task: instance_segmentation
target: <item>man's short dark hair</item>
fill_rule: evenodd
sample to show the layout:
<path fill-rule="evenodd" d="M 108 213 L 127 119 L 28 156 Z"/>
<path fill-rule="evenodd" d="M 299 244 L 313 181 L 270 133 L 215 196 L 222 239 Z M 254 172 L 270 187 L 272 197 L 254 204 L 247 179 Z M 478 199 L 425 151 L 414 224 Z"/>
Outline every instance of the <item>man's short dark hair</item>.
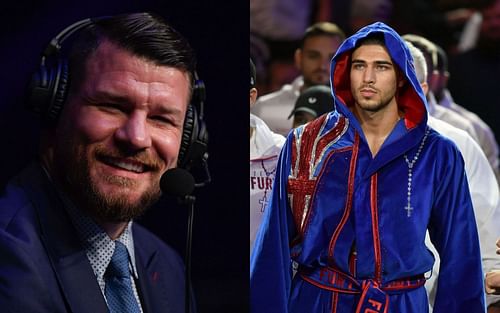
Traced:
<path fill-rule="evenodd" d="M 301 41 L 300 48 L 303 48 L 306 40 L 313 37 L 318 36 L 323 36 L 338 37 L 342 40 L 345 40 L 345 34 L 336 24 L 328 22 L 320 22 L 314 24 L 307 28 Z"/>
<path fill-rule="evenodd" d="M 365 37 L 357 41 L 354 49 L 356 49 L 363 45 L 379 45 L 385 47 L 386 47 L 386 45 L 383 33 L 379 32 L 373 32 L 375 33 L 371 33 Z"/>
<path fill-rule="evenodd" d="M 81 31 L 77 36 L 72 46 L 69 59 L 70 77 L 72 84 L 79 85 L 84 79 L 86 61 L 103 40 L 108 40 L 119 47 L 137 56 L 153 62 L 158 65 L 172 67 L 188 73 L 192 82 L 196 65 L 196 60 L 194 52 L 185 38 L 159 16 L 148 13 L 136 13 L 132 14 L 124 14 L 96 20 L 93 24 Z"/>

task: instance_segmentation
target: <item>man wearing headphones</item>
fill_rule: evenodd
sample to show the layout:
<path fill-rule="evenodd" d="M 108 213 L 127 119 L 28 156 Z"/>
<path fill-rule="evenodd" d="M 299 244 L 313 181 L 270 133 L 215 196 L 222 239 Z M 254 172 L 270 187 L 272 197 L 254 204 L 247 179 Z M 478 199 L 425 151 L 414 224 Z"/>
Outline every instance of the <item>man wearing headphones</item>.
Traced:
<path fill-rule="evenodd" d="M 182 261 L 174 251 L 145 229 L 132 222 L 161 196 L 159 182 L 163 173 L 186 161 L 179 159 L 179 150 L 183 150 L 186 123 L 191 109 L 189 103 L 193 87 L 195 63 L 194 53 L 185 39 L 161 19 L 150 14 L 140 13 L 82 21 L 83 26 L 74 24 L 57 36 L 45 50 L 39 71 L 34 75 L 30 92 L 30 106 L 44 116 L 45 126 L 41 138 L 40 158 L 11 181 L 0 199 L 0 308 L 5 312 L 184 312 L 184 278 Z M 73 33 L 75 38 L 68 62 L 59 55 L 62 42 Z"/>

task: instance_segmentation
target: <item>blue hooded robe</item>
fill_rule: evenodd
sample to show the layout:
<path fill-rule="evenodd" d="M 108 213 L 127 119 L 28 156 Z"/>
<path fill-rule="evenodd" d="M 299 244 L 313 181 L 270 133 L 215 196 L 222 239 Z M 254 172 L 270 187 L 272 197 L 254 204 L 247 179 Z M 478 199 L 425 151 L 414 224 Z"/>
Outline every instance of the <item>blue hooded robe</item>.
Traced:
<path fill-rule="evenodd" d="M 427 228 L 441 258 L 440 272 L 434 312 L 458 312 L 477 313 L 485 311 L 482 268 L 477 231 L 462 156 L 454 144 L 427 126 L 426 100 L 416 77 L 410 52 L 398 34 L 384 23 L 375 23 L 363 28 L 343 43 L 331 63 L 331 81 L 336 110 L 290 132 L 278 164 L 271 204 L 267 207 L 251 260 L 250 276 L 251 286 L 251 312 L 266 313 L 305 312 L 416 313 L 429 312 L 424 274 L 432 268 L 434 257 L 424 243 Z M 406 79 L 405 85 L 397 90 L 396 98 L 399 108 L 404 114 L 373 158 L 359 122 L 350 110 L 354 103 L 350 87 L 350 58 L 357 41 L 374 32 L 382 33 L 388 51 L 394 63 Z"/>

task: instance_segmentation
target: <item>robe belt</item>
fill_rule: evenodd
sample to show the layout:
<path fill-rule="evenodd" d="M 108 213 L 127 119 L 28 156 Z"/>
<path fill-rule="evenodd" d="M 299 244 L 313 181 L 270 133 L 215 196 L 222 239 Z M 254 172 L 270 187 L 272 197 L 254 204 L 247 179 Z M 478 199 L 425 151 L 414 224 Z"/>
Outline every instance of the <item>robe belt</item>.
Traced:
<path fill-rule="evenodd" d="M 389 295 L 399 293 L 403 291 L 416 289 L 424 285 L 426 280 L 423 274 L 411 277 L 396 280 L 382 284 L 378 283 L 372 279 L 357 279 L 336 269 L 329 267 L 316 268 L 311 270 L 300 267 L 298 273 L 306 281 L 321 289 L 348 294 L 361 294 L 355 313 L 380 313 L 388 311 L 389 303 Z"/>

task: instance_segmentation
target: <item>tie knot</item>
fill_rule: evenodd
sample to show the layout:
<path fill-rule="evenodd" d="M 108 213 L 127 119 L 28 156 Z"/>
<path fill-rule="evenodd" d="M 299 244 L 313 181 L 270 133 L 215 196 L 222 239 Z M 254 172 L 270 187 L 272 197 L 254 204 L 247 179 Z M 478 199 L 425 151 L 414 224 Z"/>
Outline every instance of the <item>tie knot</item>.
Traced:
<path fill-rule="evenodd" d="M 115 241 L 115 249 L 110 262 L 107 269 L 106 274 L 116 277 L 129 277 L 130 273 L 129 268 L 129 263 L 128 252 L 126 246 L 122 243 L 118 241 Z"/>

